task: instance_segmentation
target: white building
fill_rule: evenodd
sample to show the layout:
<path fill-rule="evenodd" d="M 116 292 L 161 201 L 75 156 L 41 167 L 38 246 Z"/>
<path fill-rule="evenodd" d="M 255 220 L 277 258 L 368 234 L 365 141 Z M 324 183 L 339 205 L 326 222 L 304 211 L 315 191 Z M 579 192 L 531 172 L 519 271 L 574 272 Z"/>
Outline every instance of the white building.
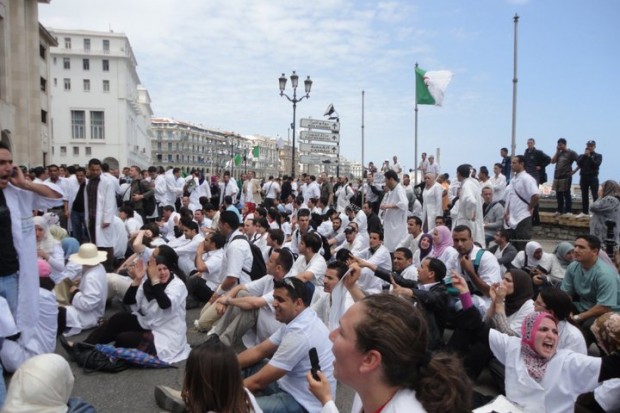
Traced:
<path fill-rule="evenodd" d="M 141 85 L 136 69 L 137 63 L 127 36 L 122 33 L 47 28 L 56 39 L 59 46 L 50 49 L 51 63 L 51 116 L 52 134 L 50 144 L 52 164 L 86 164 L 90 158 L 97 158 L 115 168 L 134 165 L 144 168 L 150 165 L 150 118 L 152 113 L 148 91 Z"/>

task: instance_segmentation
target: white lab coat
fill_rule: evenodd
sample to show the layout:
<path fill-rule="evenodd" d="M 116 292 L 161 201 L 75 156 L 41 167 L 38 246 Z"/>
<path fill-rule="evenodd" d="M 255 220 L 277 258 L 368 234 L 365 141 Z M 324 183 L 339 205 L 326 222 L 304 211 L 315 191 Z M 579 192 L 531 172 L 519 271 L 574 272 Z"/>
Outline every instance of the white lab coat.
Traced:
<path fill-rule="evenodd" d="M 404 187 L 399 183 L 384 196 L 383 204 L 396 205 L 396 208 L 386 209 L 383 216 L 384 234 L 384 245 L 390 252 L 394 252 L 398 245 L 407 235 L 407 219 L 408 201 Z"/>
<path fill-rule="evenodd" d="M 97 189 L 97 197 L 95 229 L 96 245 L 99 247 L 104 247 L 108 248 L 113 247 L 116 239 L 114 232 L 113 219 L 115 217 L 117 209 L 116 200 L 116 195 L 114 183 L 112 179 L 101 176 Z M 85 188 L 84 200 L 85 208 L 85 220 L 88 228 L 89 223 L 89 216 L 88 212 L 89 208 L 87 190 L 89 188 Z M 104 223 L 111 224 L 106 228 L 101 228 Z"/>
<path fill-rule="evenodd" d="M 155 299 L 148 301 L 144 295 L 143 285 L 146 277 L 136 293 L 136 304 L 132 306 L 133 312 L 142 328 L 152 331 L 158 358 L 171 364 L 186 359 L 190 352 L 190 348 L 187 342 L 187 332 L 185 302 L 188 293 L 186 287 L 178 277 L 174 277 L 166 287 L 165 292 L 171 302 L 171 307 L 162 310 Z"/>
<path fill-rule="evenodd" d="M 19 332 L 27 326 L 36 325 L 39 316 L 38 295 L 39 283 L 37 261 L 35 229 L 32 212 L 34 210 L 46 210 L 58 203 L 58 199 L 42 197 L 33 192 L 20 189 L 10 184 L 4 189 L 7 206 L 11 214 L 12 233 L 14 246 L 18 255 L 20 276 L 18 276 L 18 295 L 17 314 L 13 314 L 14 320 Z M 62 190 L 56 185 L 49 183 L 43 183 L 59 194 L 63 196 Z"/>
<path fill-rule="evenodd" d="M 426 221 L 426 229 L 429 233 L 435 226 L 435 218 L 438 216 L 443 216 L 442 196 L 444 188 L 439 183 L 435 182 L 429 189 L 425 187 L 422 194 L 423 198 L 422 217 L 423 225 Z"/>
<path fill-rule="evenodd" d="M 108 289 L 107 284 L 107 276 L 104 268 L 102 264 L 98 264 L 94 266 L 83 266 L 83 270 L 79 286 L 79 291 L 74 297 L 70 305 L 66 307 L 66 323 L 70 330 L 64 335 L 69 336 L 79 334 L 82 330 L 96 327 L 100 318 L 104 315 Z"/>
<path fill-rule="evenodd" d="M 188 182 L 193 179 L 195 181 L 195 185 L 190 193 L 189 200 L 190 200 L 189 207 L 192 211 L 195 211 L 203 208 L 199 201 L 201 197 L 211 198 L 211 192 L 208 178 L 203 180 L 202 184 L 199 183 L 199 178 L 192 176 L 190 176 L 186 178 L 187 183 Z"/>
<path fill-rule="evenodd" d="M 558 350 L 554 357 L 548 362 L 545 374 L 540 382 L 535 381 L 528 373 L 526 366 L 521 356 L 521 339 L 517 337 L 510 337 L 495 330 L 490 330 L 489 337 L 489 344 L 494 355 L 505 367 L 505 381 L 506 395 L 509 400 L 522 406 L 526 412 L 564 413 L 573 411 L 575 401 L 580 394 L 594 390 L 598 385 L 598 379 L 601 367 L 601 358 L 588 356 L 563 349 Z"/>
<path fill-rule="evenodd" d="M 462 181 L 460 190 L 457 216 L 453 228 L 459 225 L 465 225 L 469 227 L 472 233 L 473 240 L 483 246 L 485 245 L 485 239 L 482 204 L 483 205 L 481 193 L 482 188 L 478 181 L 472 178 L 467 178 Z"/>

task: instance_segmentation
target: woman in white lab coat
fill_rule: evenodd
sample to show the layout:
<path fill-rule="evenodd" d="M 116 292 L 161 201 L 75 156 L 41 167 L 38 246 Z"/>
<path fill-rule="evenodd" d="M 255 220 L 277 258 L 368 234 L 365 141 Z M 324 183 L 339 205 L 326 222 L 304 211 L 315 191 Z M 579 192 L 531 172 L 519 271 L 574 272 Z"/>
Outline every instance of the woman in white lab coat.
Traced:
<path fill-rule="evenodd" d="M 132 313 L 118 313 L 89 335 L 85 342 L 92 344 L 114 342 L 117 347 L 137 348 L 150 354 L 155 355 L 165 362 L 173 363 L 186 359 L 190 350 L 186 335 L 187 329 L 185 317 L 185 300 L 187 296 L 187 290 L 184 283 L 169 269 L 177 267 L 168 254 L 164 255 L 159 253 L 160 246 L 153 251 L 146 267 L 142 260 L 138 260 L 130 274 L 133 280 L 123 299 L 124 303 L 131 306 Z"/>
<path fill-rule="evenodd" d="M 62 278 L 63 273 L 65 270 L 65 264 L 64 253 L 60 242 L 55 239 L 50 232 L 49 224 L 47 220 L 40 216 L 38 216 L 33 219 L 35 227 L 35 231 L 37 244 L 37 256 L 47 262 L 50 266 L 52 271 L 50 277 L 57 284 Z"/>
<path fill-rule="evenodd" d="M 422 194 L 423 198 L 422 218 L 423 224 L 423 230 L 429 234 L 435 226 L 435 218 L 439 216 L 443 216 L 442 198 L 444 189 L 436 180 L 434 173 L 427 173 L 424 178 L 425 182 L 425 186 Z"/>
<path fill-rule="evenodd" d="M 506 398 L 519 405 L 527 412 L 544 412 L 549 413 L 572 412 L 577 398 L 581 393 L 592 391 L 598 386 L 599 382 L 620 376 L 620 354 L 616 353 L 602 358 L 589 356 L 563 349 L 557 350 L 559 340 L 557 320 L 550 313 L 542 312 L 530 313 L 524 320 L 521 328 L 522 338 L 512 337 L 483 325 L 479 313 L 474 306 L 466 282 L 457 273 L 452 272 L 452 283 L 459 291 L 463 308 L 454 334 L 462 337 L 466 335 L 473 340 L 486 340 L 495 356 L 505 367 L 505 380 Z"/>

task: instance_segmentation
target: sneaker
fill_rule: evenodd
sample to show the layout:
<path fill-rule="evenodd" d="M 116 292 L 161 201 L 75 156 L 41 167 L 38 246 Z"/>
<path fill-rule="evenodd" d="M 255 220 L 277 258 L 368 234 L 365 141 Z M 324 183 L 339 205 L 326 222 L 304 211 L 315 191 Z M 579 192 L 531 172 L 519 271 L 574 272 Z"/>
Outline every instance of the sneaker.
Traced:
<path fill-rule="evenodd" d="M 564 217 L 571 217 L 574 215 L 570 212 L 567 212 L 561 215 Z"/>
<path fill-rule="evenodd" d="M 578 218 L 582 218 L 589 217 L 589 214 L 586 214 L 582 212 L 583 213 L 578 214 L 576 217 Z"/>
<path fill-rule="evenodd" d="M 187 411 L 185 404 L 181 395 L 181 392 L 173 389 L 167 386 L 161 385 L 157 385 L 154 390 L 154 396 L 157 404 L 161 409 L 175 413 L 183 413 Z"/>

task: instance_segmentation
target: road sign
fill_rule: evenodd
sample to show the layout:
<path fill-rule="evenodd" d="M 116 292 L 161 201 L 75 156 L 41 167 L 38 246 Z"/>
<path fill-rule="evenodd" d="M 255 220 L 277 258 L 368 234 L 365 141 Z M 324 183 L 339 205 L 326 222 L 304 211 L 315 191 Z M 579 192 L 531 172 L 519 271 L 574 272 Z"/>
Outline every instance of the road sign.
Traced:
<path fill-rule="evenodd" d="M 300 131 L 300 139 L 305 140 L 328 142 L 339 143 L 339 133 L 330 133 L 311 131 Z"/>
<path fill-rule="evenodd" d="M 338 165 L 338 159 L 334 157 L 328 155 L 308 154 L 301 154 L 300 157 L 300 163 L 305 164 L 319 164 Z"/>
<path fill-rule="evenodd" d="M 324 120 L 305 118 L 300 118 L 300 125 L 302 128 L 315 129 L 328 130 L 334 132 L 338 132 L 340 128 L 339 122 L 334 121 Z"/>
<path fill-rule="evenodd" d="M 338 146 L 320 144 L 310 143 L 301 143 L 299 148 L 301 152 L 314 153 L 337 154 L 338 150 Z"/>

